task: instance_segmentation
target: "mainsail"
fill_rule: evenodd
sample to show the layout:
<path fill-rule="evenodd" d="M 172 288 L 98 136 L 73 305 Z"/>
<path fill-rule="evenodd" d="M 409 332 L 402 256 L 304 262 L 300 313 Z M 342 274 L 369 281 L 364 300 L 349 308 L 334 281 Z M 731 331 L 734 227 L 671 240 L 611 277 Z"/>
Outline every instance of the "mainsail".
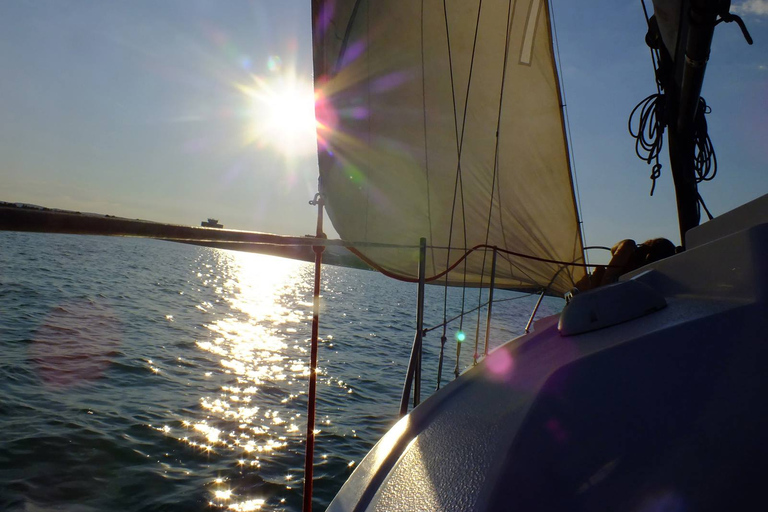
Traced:
<path fill-rule="evenodd" d="M 557 294 L 569 290 L 584 273 L 583 262 L 583 247 L 573 191 L 546 0 L 317 0 L 313 3 L 315 80 L 321 191 L 332 223 L 342 238 L 356 248 L 360 255 L 388 273 L 404 279 L 417 277 L 419 238 L 428 239 L 427 280 L 440 275 L 474 246 L 493 246 L 518 254 L 498 253 L 496 286 L 519 289 L 546 289 Z M 451 284 L 488 285 L 491 259 L 487 249 L 476 250 L 447 274 Z"/>

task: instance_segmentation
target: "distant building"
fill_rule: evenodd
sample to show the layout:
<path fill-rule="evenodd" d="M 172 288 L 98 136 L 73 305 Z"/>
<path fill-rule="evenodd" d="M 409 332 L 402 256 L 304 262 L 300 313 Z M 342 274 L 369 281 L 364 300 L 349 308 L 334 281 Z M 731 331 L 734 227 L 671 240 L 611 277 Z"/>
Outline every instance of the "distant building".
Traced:
<path fill-rule="evenodd" d="M 223 225 L 218 223 L 219 222 L 217 219 L 209 218 L 207 219 L 209 220 L 201 222 L 201 226 L 204 227 L 217 228 L 221 228 L 225 227 Z"/>

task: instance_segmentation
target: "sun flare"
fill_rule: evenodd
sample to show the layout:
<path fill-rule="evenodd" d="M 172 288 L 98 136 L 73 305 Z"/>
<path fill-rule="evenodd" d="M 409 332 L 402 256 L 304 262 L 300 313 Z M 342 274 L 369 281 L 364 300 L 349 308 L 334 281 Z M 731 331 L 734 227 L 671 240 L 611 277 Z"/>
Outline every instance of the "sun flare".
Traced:
<path fill-rule="evenodd" d="M 253 82 L 248 85 L 237 84 L 238 89 L 246 95 L 251 101 L 250 115 L 251 121 L 246 138 L 247 143 L 269 148 L 289 159 L 315 154 L 316 148 L 316 126 L 314 108 L 314 92 L 311 82 L 304 80 L 289 72 L 274 73 L 267 77 L 253 76 Z"/>

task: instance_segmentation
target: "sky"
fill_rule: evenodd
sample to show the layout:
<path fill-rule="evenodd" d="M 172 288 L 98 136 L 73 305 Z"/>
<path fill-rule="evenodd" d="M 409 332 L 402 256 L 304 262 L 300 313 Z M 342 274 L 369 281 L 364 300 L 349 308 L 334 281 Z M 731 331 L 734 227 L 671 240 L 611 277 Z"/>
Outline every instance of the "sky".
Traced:
<path fill-rule="evenodd" d="M 314 233 L 316 210 L 307 204 L 317 190 L 317 163 L 312 106 L 310 0 L 182 0 L 105 2 L 94 0 L 27 0 L 0 3 L 0 200 L 189 225 L 213 216 L 229 228 L 299 235 Z M 627 134 L 627 119 L 634 105 L 655 91 L 650 55 L 644 43 L 645 22 L 639 0 L 593 0 L 589 3 L 554 0 L 553 5 L 580 205 L 588 245 L 612 245 L 624 238 L 644 239 L 663 236 L 679 243 L 674 195 L 667 158 L 654 196 L 650 198 L 650 168 L 634 154 L 634 140 Z M 713 109 L 708 121 L 720 168 L 716 178 L 699 189 L 711 211 L 717 215 L 768 192 L 768 0 L 733 1 L 756 42 L 748 47 L 735 23 L 718 25 L 702 94 Z"/>

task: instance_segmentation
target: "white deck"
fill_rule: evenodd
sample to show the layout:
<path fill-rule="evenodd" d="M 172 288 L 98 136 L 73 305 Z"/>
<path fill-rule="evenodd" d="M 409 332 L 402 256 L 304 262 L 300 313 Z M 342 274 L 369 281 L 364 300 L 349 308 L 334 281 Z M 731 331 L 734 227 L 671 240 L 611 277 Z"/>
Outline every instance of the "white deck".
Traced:
<path fill-rule="evenodd" d="M 768 428 L 768 377 L 762 377 L 768 366 L 768 195 L 689 232 L 687 251 L 624 276 L 622 280 L 636 279 L 664 298 L 668 306 L 629 321 L 572 336 L 560 336 L 557 316 L 536 321 L 534 332 L 503 345 L 480 364 L 432 396 L 402 420 L 373 448 L 338 494 L 328 511 L 363 510 L 390 512 L 404 510 L 629 510 L 657 500 L 674 500 L 690 509 L 735 508 L 760 486 L 737 468 L 750 463 L 752 475 L 767 474 L 768 442 L 763 439 Z M 600 288 L 591 292 L 600 306 Z M 567 308 L 577 307 L 579 295 Z"/>

